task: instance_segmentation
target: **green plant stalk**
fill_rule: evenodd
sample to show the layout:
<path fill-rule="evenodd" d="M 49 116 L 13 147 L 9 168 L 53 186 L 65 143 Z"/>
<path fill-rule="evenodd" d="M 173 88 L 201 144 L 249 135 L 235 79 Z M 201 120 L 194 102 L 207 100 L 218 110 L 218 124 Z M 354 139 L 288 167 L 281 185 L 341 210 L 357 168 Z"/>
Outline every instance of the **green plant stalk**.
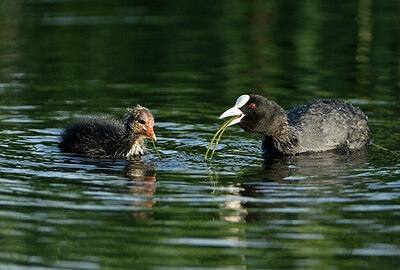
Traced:
<path fill-rule="evenodd" d="M 384 147 L 381 146 L 374 143 L 371 143 L 372 145 L 382 150 L 390 152 L 398 156 L 400 155 L 400 153 L 397 151 L 393 151 Z"/>
<path fill-rule="evenodd" d="M 218 137 L 214 146 L 214 148 L 211 154 L 210 159 L 211 160 L 214 154 L 220 139 L 225 130 L 227 129 L 228 125 L 227 125 L 223 128 L 225 129 L 222 129 Z"/>
<path fill-rule="evenodd" d="M 162 159 L 162 158 L 157 149 L 154 141 L 152 137 L 150 137 L 151 139 L 155 150 L 160 159 L 161 161 Z"/>
<path fill-rule="evenodd" d="M 211 160 L 217 147 L 217 146 L 222 135 L 227 128 L 230 123 L 236 119 L 240 117 L 238 116 L 236 116 L 234 117 L 223 123 L 223 124 L 216 133 L 212 139 L 205 155 L 204 159 L 207 160 L 208 154 L 210 150 L 212 145 L 216 138 L 217 138 L 217 140 L 214 146 L 213 150 L 211 154 L 210 159 Z M 217 137 L 218 135 L 218 139 Z"/>
<path fill-rule="evenodd" d="M 226 125 L 228 124 L 229 120 L 225 122 L 224 122 L 222 126 L 218 129 L 211 141 L 208 148 L 206 153 L 204 157 L 205 160 L 207 160 L 207 158 L 209 151 L 210 150 L 213 143 L 216 138 L 221 131 L 225 126 Z"/>

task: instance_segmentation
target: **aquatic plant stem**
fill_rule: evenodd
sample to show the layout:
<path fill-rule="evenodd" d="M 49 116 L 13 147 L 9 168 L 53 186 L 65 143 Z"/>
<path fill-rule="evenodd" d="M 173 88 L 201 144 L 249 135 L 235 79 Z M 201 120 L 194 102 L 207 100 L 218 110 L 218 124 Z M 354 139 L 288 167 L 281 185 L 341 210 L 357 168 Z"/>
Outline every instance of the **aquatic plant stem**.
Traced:
<path fill-rule="evenodd" d="M 214 146 L 213 150 L 211 154 L 210 159 L 211 160 L 217 147 L 217 146 L 222 135 L 227 128 L 231 122 L 240 117 L 238 116 L 236 116 L 234 117 L 223 123 L 223 124 L 218 130 L 212 139 L 205 155 L 204 159 L 207 160 L 208 154 L 210 150 L 212 145 L 216 138 L 217 138 L 217 140 Z M 217 137 L 218 135 L 218 139 Z"/>
<path fill-rule="evenodd" d="M 398 156 L 400 155 L 400 153 L 398 151 L 394 151 L 381 146 L 376 144 L 377 143 L 371 143 L 372 145 L 382 150 L 390 152 Z"/>
<path fill-rule="evenodd" d="M 223 123 L 223 124 L 217 131 L 213 137 L 211 141 L 204 157 L 205 160 L 207 160 L 207 158 L 209 151 L 210 150 L 213 143 L 215 139 L 228 122 L 229 120 Z"/>
<path fill-rule="evenodd" d="M 162 158 L 157 149 L 153 138 L 151 137 L 150 137 L 152 141 L 153 145 L 154 148 L 156 152 L 160 159 L 161 161 L 162 159 Z"/>

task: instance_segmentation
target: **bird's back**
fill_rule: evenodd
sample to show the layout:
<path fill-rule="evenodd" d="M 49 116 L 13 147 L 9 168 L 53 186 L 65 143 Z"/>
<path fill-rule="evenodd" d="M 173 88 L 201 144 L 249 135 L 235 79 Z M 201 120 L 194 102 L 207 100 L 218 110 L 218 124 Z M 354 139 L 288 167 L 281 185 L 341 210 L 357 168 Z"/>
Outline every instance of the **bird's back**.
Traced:
<path fill-rule="evenodd" d="M 121 142 L 120 141 L 123 135 L 124 127 L 120 122 L 109 118 L 101 117 L 97 118 L 88 118 L 80 119 L 71 124 L 67 127 L 62 135 L 62 139 L 59 147 L 62 151 L 67 152 L 85 155 L 86 156 L 101 157 L 109 157 L 116 153 Z"/>
<path fill-rule="evenodd" d="M 297 149 L 297 153 L 314 151 L 314 152 L 327 150 L 341 147 L 360 148 L 366 145 L 370 141 L 369 130 L 367 123 L 367 118 L 360 109 L 344 101 L 328 99 L 322 99 L 313 101 L 306 105 L 302 106 L 286 111 L 288 118 L 289 125 L 293 133 L 298 138 L 298 144 Z"/>

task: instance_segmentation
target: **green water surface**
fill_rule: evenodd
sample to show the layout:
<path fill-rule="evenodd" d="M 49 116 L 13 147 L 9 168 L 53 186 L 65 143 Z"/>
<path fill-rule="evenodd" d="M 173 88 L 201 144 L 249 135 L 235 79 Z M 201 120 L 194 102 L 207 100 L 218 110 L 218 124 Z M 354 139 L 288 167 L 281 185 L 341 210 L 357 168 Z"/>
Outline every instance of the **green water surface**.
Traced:
<path fill-rule="evenodd" d="M 400 109 L 400 7 L 398 0 L 278 1 L 209 1 L 159 0 L 153 1 L 95 0 L 0 0 L 0 269 L 330 269 L 398 269 L 400 262 Z M 277 102 L 286 109 L 305 104 L 316 98 L 344 99 L 361 108 L 368 116 L 373 142 L 387 150 L 372 146 L 364 151 L 337 151 L 282 158 L 262 157 L 261 136 L 242 131 L 237 125 L 226 129 L 211 163 L 205 164 L 203 158 L 212 137 L 222 123 L 218 116 L 234 104 L 238 95 L 255 92 Z M 151 109 L 156 119 L 157 146 L 164 159 L 160 160 L 149 142 L 149 154 L 138 160 L 89 159 L 61 153 L 57 147 L 62 128 L 75 118 L 91 115 L 108 115 L 121 119 L 125 108 L 139 103 Z"/>

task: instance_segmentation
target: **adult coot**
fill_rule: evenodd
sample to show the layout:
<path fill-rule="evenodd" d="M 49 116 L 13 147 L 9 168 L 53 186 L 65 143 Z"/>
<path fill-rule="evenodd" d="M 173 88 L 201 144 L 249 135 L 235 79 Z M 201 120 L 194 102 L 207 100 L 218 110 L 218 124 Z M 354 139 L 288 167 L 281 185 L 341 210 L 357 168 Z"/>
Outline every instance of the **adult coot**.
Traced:
<path fill-rule="evenodd" d="M 62 134 L 61 143 L 57 146 L 64 152 L 73 153 L 94 158 L 129 158 L 133 156 L 138 156 L 143 155 L 146 151 L 143 139 L 145 137 L 151 137 L 155 142 L 156 138 L 153 130 L 154 120 L 153 116 L 147 108 L 137 105 L 136 107 L 128 108 L 128 112 L 124 117 L 124 123 L 107 117 L 95 117 L 79 119 L 68 126 Z"/>
<path fill-rule="evenodd" d="M 238 123 L 244 130 L 257 133 L 263 134 L 263 140 L 262 147 L 269 152 L 290 155 L 306 152 L 315 152 L 344 147 L 355 149 L 361 148 L 368 144 L 370 140 L 369 129 L 366 116 L 360 109 L 344 101 L 331 99 L 321 99 L 313 101 L 306 105 L 302 106 L 286 111 L 276 103 L 262 96 L 256 95 L 242 95 L 237 100 L 235 106 L 229 109 L 222 114 L 219 118 L 224 118 L 230 116 L 240 116 L 229 124 L 232 125 Z"/>

